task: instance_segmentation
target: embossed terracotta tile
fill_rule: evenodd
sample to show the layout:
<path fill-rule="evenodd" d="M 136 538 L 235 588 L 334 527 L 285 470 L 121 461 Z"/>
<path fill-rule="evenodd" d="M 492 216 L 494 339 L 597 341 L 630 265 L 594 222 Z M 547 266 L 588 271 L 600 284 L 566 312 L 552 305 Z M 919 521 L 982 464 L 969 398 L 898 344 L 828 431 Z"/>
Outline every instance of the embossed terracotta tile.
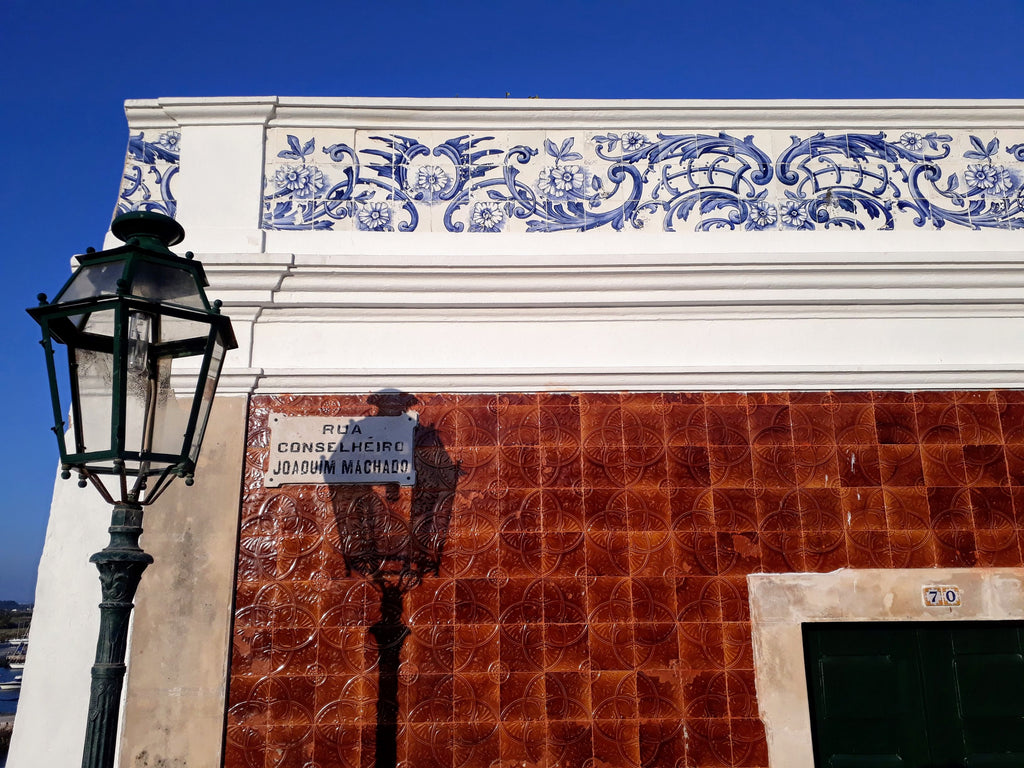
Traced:
<path fill-rule="evenodd" d="M 747 488 L 753 481 L 753 466 L 750 445 L 726 446 L 712 445 L 709 449 L 709 464 L 711 484 L 717 488 Z"/>
<path fill-rule="evenodd" d="M 879 445 L 879 467 L 882 484 L 886 486 L 924 486 L 924 478 L 920 450 L 916 445 L 893 445 Z"/>
<path fill-rule="evenodd" d="M 577 447 L 542 445 L 540 451 L 541 466 L 540 475 L 543 486 L 550 488 L 572 488 L 579 487 L 583 481 L 583 466 L 581 450 Z"/>
<path fill-rule="evenodd" d="M 549 671 L 563 671 L 583 673 L 590 669 L 590 645 L 589 628 L 587 624 L 548 624 L 544 626 L 543 647 L 544 670 Z"/>
<path fill-rule="evenodd" d="M 1024 444 L 1008 444 L 1005 445 L 1004 452 L 1009 480 L 1010 486 L 1024 486 Z"/>
<path fill-rule="evenodd" d="M 1024 444 L 1024 398 L 1008 401 L 999 410 L 999 418 L 1004 441 L 1009 444 Z"/>
<path fill-rule="evenodd" d="M 1005 486 L 1009 484 L 1009 479 L 1003 445 L 999 444 L 985 445 L 975 445 L 969 444 L 963 446 L 966 480 L 969 485 L 976 486 Z"/>
<path fill-rule="evenodd" d="M 839 404 L 832 413 L 836 442 L 840 444 L 877 444 L 878 440 L 875 425 L 874 406 L 870 403 L 860 403 L 856 404 Z"/>
<path fill-rule="evenodd" d="M 840 498 L 840 488 L 805 488 L 799 490 L 796 495 L 801 517 L 801 526 L 804 531 L 833 530 L 842 530 L 844 523 Z"/>
<path fill-rule="evenodd" d="M 458 534 L 450 536 L 441 563 L 441 576 L 451 578 L 482 579 L 488 576 L 499 565 L 499 535 L 495 532 L 478 534 L 458 532 Z M 466 525 L 461 527 L 466 530 L 487 530 L 481 526 Z"/>
<path fill-rule="evenodd" d="M 656 687 L 658 696 L 668 696 L 672 691 L 671 678 L 675 673 L 668 673 L 675 665 L 678 651 L 677 628 L 675 623 L 637 623 L 634 627 L 635 667 L 643 672 L 637 680 L 641 681 L 648 677 L 655 678 L 660 675 L 669 679 L 661 684 L 650 682 L 652 696 Z M 657 702 L 658 710 L 648 707 L 645 715 L 644 702 L 640 701 L 641 717 L 666 717 L 672 714 L 667 707 L 672 703 Z M 641 690 L 641 697 L 646 694 Z"/>
<path fill-rule="evenodd" d="M 669 499 L 670 519 L 672 530 L 690 532 L 715 530 L 714 504 L 712 490 L 705 488 L 681 488 L 672 490 Z M 738 494 L 745 496 L 746 492 L 736 488 Z"/>
<path fill-rule="evenodd" d="M 520 488 L 533 489 L 538 487 L 541 483 L 543 478 L 542 463 L 542 454 L 539 446 L 533 446 L 501 445 L 499 449 L 499 480 L 510 488 Z"/>
<path fill-rule="evenodd" d="M 975 533 L 971 531 L 953 530 L 939 530 L 934 532 L 936 559 L 936 565 L 940 567 L 972 567 L 977 564 L 977 547 Z"/>
<path fill-rule="evenodd" d="M 915 403 L 927 405 L 944 405 L 955 404 L 960 396 L 958 392 L 954 391 L 929 390 L 914 391 L 914 397 Z"/>
<path fill-rule="evenodd" d="M 676 593 L 677 617 L 679 622 L 697 623 L 720 622 L 722 618 L 722 598 L 717 578 L 708 576 L 687 576 L 676 579 Z"/>
<path fill-rule="evenodd" d="M 783 573 L 804 571 L 806 567 L 806 553 L 803 544 L 803 534 L 799 531 L 785 530 L 781 531 L 771 530 L 762 530 L 760 535 L 762 570 L 769 573 Z"/>
<path fill-rule="evenodd" d="M 767 742 L 763 723 L 759 718 L 755 717 L 747 718 L 734 718 L 730 720 L 730 730 L 732 739 L 733 759 L 732 765 L 738 768 L 759 768 L 768 766 Z"/>
<path fill-rule="evenodd" d="M 710 768 L 731 765 L 733 753 L 729 723 L 725 718 L 710 718 L 706 719 L 686 718 L 686 727 L 689 738 L 687 746 L 687 759 L 692 765 Z"/>
<path fill-rule="evenodd" d="M 590 660 L 592 669 L 601 671 L 633 669 L 635 665 L 634 635 L 633 626 L 629 624 L 592 623 L 589 625 L 590 643 Z"/>
<path fill-rule="evenodd" d="M 733 670 L 725 672 L 728 696 L 728 713 L 730 718 L 755 718 L 759 716 L 753 670 Z"/>
<path fill-rule="evenodd" d="M 666 456 L 667 478 L 674 487 L 691 487 L 696 488 L 707 487 L 710 483 L 710 460 L 707 445 L 669 445 L 666 450 Z"/>
<path fill-rule="evenodd" d="M 726 672 L 722 670 L 702 670 L 686 676 L 683 688 L 684 711 L 687 718 L 723 718 L 727 716 L 729 704 L 728 699 L 729 695 Z"/>
<path fill-rule="evenodd" d="M 721 605 L 722 619 L 726 622 L 748 622 L 750 618 L 750 608 L 747 582 L 745 576 L 725 576 L 714 580 L 708 592 L 717 595 Z"/>
<path fill-rule="evenodd" d="M 547 725 L 547 759 L 551 765 L 590 765 L 594 755 L 592 739 L 592 727 L 589 721 L 585 722 L 565 721 L 549 721 Z"/>
<path fill-rule="evenodd" d="M 833 445 L 823 445 L 795 445 L 794 450 L 794 478 L 797 485 L 804 487 L 838 487 L 840 483 L 837 446 Z"/>
<path fill-rule="evenodd" d="M 513 532 L 500 534 L 499 566 L 509 578 L 518 579 L 527 579 L 541 576 L 543 571 L 542 554 L 542 536 L 540 532 L 532 532 L 520 533 Z"/>
<path fill-rule="evenodd" d="M 547 672 L 544 677 L 545 681 L 546 707 L 545 711 L 548 722 L 569 720 L 578 722 L 588 720 L 592 711 L 590 691 L 590 675 L 578 672 Z"/>
<path fill-rule="evenodd" d="M 677 565 L 678 550 L 673 545 L 673 536 L 666 531 L 659 531 L 646 533 L 642 532 L 636 533 L 632 532 L 628 533 L 628 540 L 631 574 L 635 576 L 661 576 Z"/>
<path fill-rule="evenodd" d="M 924 404 L 919 407 L 917 414 L 918 429 L 921 443 L 926 444 L 959 444 L 961 440 L 958 417 L 956 407 L 951 404 Z"/>
<path fill-rule="evenodd" d="M 796 489 L 766 489 L 756 498 L 756 504 L 758 519 L 758 531 L 763 532 L 801 531 L 799 503 Z"/>
<path fill-rule="evenodd" d="M 811 572 L 829 572 L 849 566 L 849 560 L 846 548 L 846 536 L 842 529 L 829 531 L 808 531 L 803 534 L 803 544 L 805 552 L 805 561 L 807 570 Z"/>
<path fill-rule="evenodd" d="M 748 446 L 750 442 L 749 425 L 745 408 L 729 405 L 709 405 L 705 409 L 708 434 L 708 444 L 715 446 Z"/>
<path fill-rule="evenodd" d="M 957 409 L 959 424 L 963 441 L 969 444 L 994 444 L 1003 442 L 999 405 L 991 402 L 979 403 L 970 402 L 957 404 Z"/>
<path fill-rule="evenodd" d="M 883 491 L 885 502 L 887 529 L 892 530 L 927 530 L 930 525 L 930 514 L 928 503 L 927 491 L 923 486 L 911 488 L 885 488 Z"/>
<path fill-rule="evenodd" d="M 795 404 L 790 406 L 790 417 L 792 424 L 793 444 L 798 445 L 827 445 L 835 443 L 833 413 L 820 404 L 811 405 L 807 404 Z"/>
<path fill-rule="evenodd" d="M 748 424 L 751 445 L 792 445 L 794 441 L 790 413 L 790 406 L 774 404 L 756 404 L 748 411 Z"/>
<path fill-rule="evenodd" d="M 930 531 L 915 531 L 890 531 L 890 542 L 892 558 L 894 568 L 923 568 L 934 567 L 937 563 L 934 536 Z"/>
<path fill-rule="evenodd" d="M 702 404 L 691 404 L 671 403 L 664 417 L 664 428 L 667 446 L 706 446 L 708 442 L 708 430 L 706 409 Z"/>
<path fill-rule="evenodd" d="M 914 403 L 876 402 L 874 406 L 875 423 L 879 443 L 884 445 L 891 444 L 915 444 L 919 443 L 916 411 Z"/>
<path fill-rule="evenodd" d="M 683 574 L 704 575 L 710 576 L 718 574 L 717 551 L 717 535 L 713 532 L 674 532 L 673 537 L 673 542 L 677 554 L 676 561 L 678 568 Z"/>
<path fill-rule="evenodd" d="M 717 573 L 724 575 L 734 575 L 758 572 L 761 568 L 761 553 L 758 533 L 754 532 L 718 532 L 717 537 Z"/>
<path fill-rule="evenodd" d="M 850 567 L 857 568 L 892 568 L 892 558 L 889 533 L 884 530 L 858 530 L 846 531 L 846 546 Z"/>
<path fill-rule="evenodd" d="M 543 625 L 531 623 L 529 624 L 499 624 L 499 643 L 500 663 L 502 668 L 511 672 L 523 672 L 544 669 L 544 648 Z"/>
<path fill-rule="evenodd" d="M 524 721 L 545 719 L 545 677 L 544 673 L 511 672 L 508 677 L 500 686 L 500 717 L 502 721 Z"/>
<path fill-rule="evenodd" d="M 951 531 L 973 531 L 973 520 L 969 491 L 965 488 L 944 488 L 929 488 L 927 493 L 931 528 L 936 531 Z"/>
<path fill-rule="evenodd" d="M 1000 528 L 988 530 L 979 530 L 975 532 L 975 538 L 977 563 L 978 567 L 1020 567 L 1022 563 L 1020 540 L 1020 534 L 1013 528 Z"/>
<path fill-rule="evenodd" d="M 972 487 L 969 492 L 975 530 L 984 530 L 1012 529 L 1016 527 L 1012 493 L 1009 487 Z"/>
<path fill-rule="evenodd" d="M 454 627 L 453 638 L 453 669 L 459 674 L 478 673 L 486 673 L 499 659 L 499 629 L 497 623 L 477 625 L 460 623 Z"/>
<path fill-rule="evenodd" d="M 408 763 L 489 768 L 495 761 L 578 764 L 614 753 L 594 746 L 612 730 L 628 746 L 613 764 L 672 765 L 683 755 L 691 766 L 726 764 L 764 768 L 767 758 L 754 696 L 746 573 L 816 571 L 844 567 L 1020 566 L 1024 505 L 1024 436 L 1024 396 L 1016 392 L 876 393 L 776 393 L 422 396 L 417 407 L 443 444 L 421 447 L 423 490 L 454 495 L 441 570 L 404 596 L 404 616 L 412 632 L 402 649 L 398 757 Z M 241 532 L 225 761 L 373 765 L 378 652 L 367 628 L 380 618 L 380 592 L 347 570 L 339 517 L 354 500 L 372 496 L 397 512 L 412 502 L 412 488 L 391 499 L 364 488 L 291 486 L 278 490 L 261 488 L 269 409 L 292 413 L 377 411 L 364 397 L 253 398 Z M 684 682 L 704 673 L 726 679 L 725 710 L 703 711 L 683 732 Z M 463 472 L 453 480 L 443 463 L 459 462 Z M 924 445 L 916 443 L 922 414 Z"/>
<path fill-rule="evenodd" d="M 719 531 L 738 532 L 757 531 L 757 509 L 756 500 L 748 490 L 721 488 L 712 491 L 715 528 Z"/>
<path fill-rule="evenodd" d="M 586 595 L 588 616 L 588 621 L 598 623 L 630 622 L 632 612 L 632 584 L 631 579 L 599 576 L 593 580 Z"/>
<path fill-rule="evenodd" d="M 503 717 L 499 727 L 499 735 L 500 753 L 503 760 L 510 761 L 514 764 L 538 765 L 543 763 L 546 758 L 547 750 L 547 721 L 539 721 L 507 720 Z"/>
<path fill-rule="evenodd" d="M 887 530 L 887 519 L 884 493 L 882 488 L 874 487 L 859 487 L 855 488 L 845 487 L 840 490 L 839 498 L 841 502 L 842 516 L 842 521 L 849 530 Z"/>
<path fill-rule="evenodd" d="M 724 657 L 722 646 L 724 641 L 722 623 L 706 622 L 680 622 L 677 627 L 677 637 L 679 641 L 679 657 L 682 670 L 719 670 L 724 668 Z"/>
<path fill-rule="evenodd" d="M 674 718 L 663 720 L 640 720 L 638 737 L 641 765 L 646 766 L 685 766 L 685 731 L 683 721 Z"/>
<path fill-rule="evenodd" d="M 595 489 L 586 495 L 584 499 L 584 512 L 587 531 L 628 531 L 629 507 L 629 499 L 628 492 L 620 487 L 615 489 Z"/>
<path fill-rule="evenodd" d="M 838 446 L 837 453 L 841 484 L 848 487 L 881 486 L 881 475 L 879 463 L 879 450 L 877 444 L 867 444 L 849 445 L 843 444 Z"/>
<path fill-rule="evenodd" d="M 757 482 L 768 488 L 786 488 L 795 486 L 796 482 L 795 465 L 795 454 L 794 447 L 790 445 L 755 445 L 751 452 L 753 476 Z"/>
<path fill-rule="evenodd" d="M 593 730 L 593 738 L 594 754 L 600 756 L 608 756 L 604 758 L 611 764 L 625 768 L 639 768 L 640 764 L 639 745 L 639 723 L 635 720 L 595 720 Z"/>
<path fill-rule="evenodd" d="M 670 529 L 671 517 L 669 498 L 669 493 L 662 487 L 629 486 L 622 493 L 627 513 L 627 522 L 630 532 L 638 532 L 657 533 L 666 532 Z"/>

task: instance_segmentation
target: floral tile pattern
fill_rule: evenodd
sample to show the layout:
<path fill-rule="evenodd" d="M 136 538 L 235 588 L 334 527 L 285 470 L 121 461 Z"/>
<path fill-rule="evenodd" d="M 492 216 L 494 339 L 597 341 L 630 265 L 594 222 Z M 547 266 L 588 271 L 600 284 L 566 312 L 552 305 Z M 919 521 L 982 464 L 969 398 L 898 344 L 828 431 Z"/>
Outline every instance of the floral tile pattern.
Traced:
<path fill-rule="evenodd" d="M 419 496 L 451 510 L 440 565 L 404 596 L 403 620 L 411 631 L 401 648 L 396 736 L 398 766 L 493 767 L 510 766 L 767 767 L 766 743 L 755 691 L 746 574 L 841 569 L 1021 566 L 1024 520 L 1024 393 L 960 392 L 864 392 L 422 395 L 414 406 L 425 437 L 417 437 L 418 485 L 392 496 L 373 486 L 264 486 L 271 411 L 300 415 L 371 415 L 373 397 L 259 396 L 251 404 L 238 563 L 225 768 L 374 766 L 380 660 L 370 628 L 381 619 L 379 591 L 346 568 L 337 508 L 353 501 L 385 505 L 401 514 Z"/>
<path fill-rule="evenodd" d="M 172 190 L 172 182 L 179 170 L 180 148 L 180 132 L 169 129 L 147 139 L 145 132 L 130 136 L 128 146 L 121 190 L 114 216 L 127 212 L 142 210 L 160 213 L 173 217 L 178 206 Z"/>
<path fill-rule="evenodd" d="M 568 133 L 525 133 L 526 143 L 512 144 L 512 134 L 406 135 L 357 131 L 353 142 L 321 141 L 315 130 L 301 136 L 274 130 L 268 136 L 262 227 L 270 230 L 335 229 L 387 232 L 431 231 L 494 233 L 522 230 L 533 232 L 652 229 L 656 231 L 871 229 L 909 227 L 1024 228 L 1024 137 L 907 131 L 748 135 L 624 130 L 574 136 Z"/>

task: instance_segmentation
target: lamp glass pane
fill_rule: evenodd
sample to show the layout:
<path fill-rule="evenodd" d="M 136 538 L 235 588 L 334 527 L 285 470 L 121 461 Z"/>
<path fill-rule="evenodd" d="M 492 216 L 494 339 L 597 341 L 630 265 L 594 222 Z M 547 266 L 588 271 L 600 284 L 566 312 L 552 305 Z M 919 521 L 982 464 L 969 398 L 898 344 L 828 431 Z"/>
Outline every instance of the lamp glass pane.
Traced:
<path fill-rule="evenodd" d="M 76 416 L 80 419 L 74 433 L 81 438 L 81 443 L 75 447 L 75 453 L 110 450 L 112 443 L 112 396 L 114 376 L 114 362 L 112 353 L 81 349 L 73 351 L 73 358 L 68 362 L 77 363 L 77 368 L 72 364 L 70 375 L 74 376 L 77 369 L 77 384 L 79 396 L 80 408 Z"/>
<path fill-rule="evenodd" d="M 163 343 L 191 339 L 197 340 L 197 348 L 193 354 L 201 354 L 205 351 L 206 343 L 210 333 L 210 322 L 199 321 L 170 316 L 162 316 L 161 321 L 159 342 Z"/>
<path fill-rule="evenodd" d="M 160 264 L 141 260 L 134 277 L 131 291 L 133 295 L 155 301 L 171 303 L 198 309 L 206 309 L 195 277 L 189 272 L 169 264 Z"/>
<path fill-rule="evenodd" d="M 223 364 L 226 350 L 224 345 L 218 333 L 212 354 L 209 369 L 202 387 L 201 398 L 195 432 L 189 451 L 189 457 L 193 462 L 197 461 L 214 398 L 216 387 Z"/>
<path fill-rule="evenodd" d="M 99 296 L 116 294 L 117 282 L 123 274 L 124 262 L 118 261 L 82 266 L 58 298 L 60 302 L 70 302 Z"/>

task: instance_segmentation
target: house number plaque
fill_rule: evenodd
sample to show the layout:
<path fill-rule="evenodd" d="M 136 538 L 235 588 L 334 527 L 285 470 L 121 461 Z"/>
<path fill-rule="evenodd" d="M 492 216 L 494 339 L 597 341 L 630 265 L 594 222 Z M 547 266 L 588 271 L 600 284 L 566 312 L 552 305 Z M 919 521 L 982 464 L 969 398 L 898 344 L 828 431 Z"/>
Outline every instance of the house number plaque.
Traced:
<path fill-rule="evenodd" d="M 415 481 L 413 445 L 418 414 L 408 413 L 397 416 L 292 416 L 272 412 L 269 417 L 270 451 L 265 487 L 278 487 L 285 484 L 388 484 L 413 485 Z"/>
<path fill-rule="evenodd" d="M 958 607 L 962 605 L 960 587 L 948 585 L 923 586 L 923 599 L 926 607 Z"/>

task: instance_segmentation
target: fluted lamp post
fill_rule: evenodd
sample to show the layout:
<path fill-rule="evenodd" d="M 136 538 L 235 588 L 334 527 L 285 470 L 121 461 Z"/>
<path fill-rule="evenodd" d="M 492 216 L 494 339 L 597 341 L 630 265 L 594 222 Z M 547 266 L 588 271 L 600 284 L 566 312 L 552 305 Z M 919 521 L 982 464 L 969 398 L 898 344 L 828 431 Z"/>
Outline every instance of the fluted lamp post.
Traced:
<path fill-rule="evenodd" d="M 108 768 L 114 764 L 117 728 L 129 620 L 136 588 L 152 557 L 139 547 L 144 506 L 153 503 L 177 476 L 190 486 L 226 351 L 237 346 L 230 321 L 205 295 L 206 278 L 201 264 L 189 253 L 183 259 L 168 249 L 182 240 L 185 232 L 172 218 L 149 212 L 131 212 L 115 218 L 110 231 L 125 244 L 114 249 L 77 256 L 79 266 L 51 303 L 40 293 L 38 306 L 27 311 L 41 326 L 62 475 L 66 479 L 76 472 L 80 488 L 92 484 L 113 508 L 109 545 L 89 559 L 99 568 L 101 585 L 100 628 L 92 679 L 83 768 Z"/>

